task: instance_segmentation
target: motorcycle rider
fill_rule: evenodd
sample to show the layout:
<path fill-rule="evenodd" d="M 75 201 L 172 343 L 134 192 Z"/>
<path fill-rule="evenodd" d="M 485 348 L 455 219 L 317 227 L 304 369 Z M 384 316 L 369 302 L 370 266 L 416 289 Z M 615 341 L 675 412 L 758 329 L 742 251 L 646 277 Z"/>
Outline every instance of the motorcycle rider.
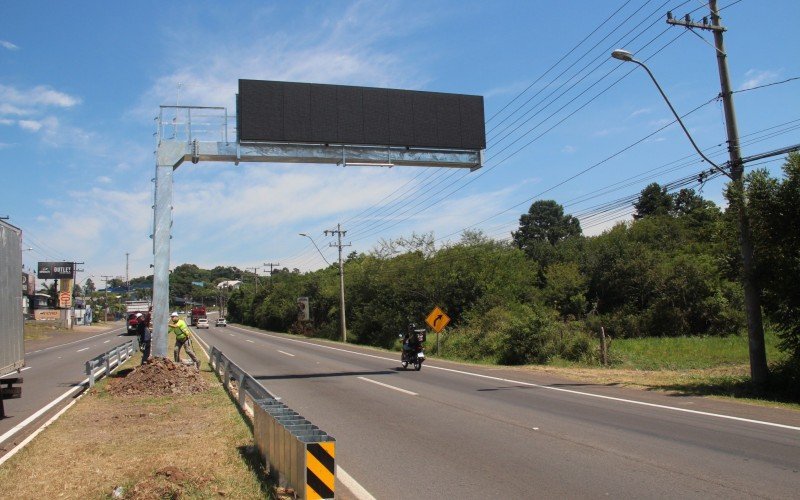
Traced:
<path fill-rule="evenodd" d="M 403 338 L 403 357 L 410 362 L 413 361 L 413 355 L 419 351 L 420 343 L 418 336 L 415 331 L 416 327 L 415 323 L 409 323 L 408 329 Z"/>

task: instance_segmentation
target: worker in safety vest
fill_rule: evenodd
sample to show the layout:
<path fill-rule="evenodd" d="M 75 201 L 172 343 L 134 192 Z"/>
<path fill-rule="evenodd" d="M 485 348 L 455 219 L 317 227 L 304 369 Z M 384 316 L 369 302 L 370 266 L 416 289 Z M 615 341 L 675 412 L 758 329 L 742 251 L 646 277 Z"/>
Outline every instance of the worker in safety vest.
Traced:
<path fill-rule="evenodd" d="M 172 312 L 170 321 L 168 325 L 170 333 L 174 333 L 176 337 L 174 352 L 174 361 L 180 364 L 180 349 L 184 346 L 186 352 L 193 361 L 198 371 L 200 367 L 200 363 L 192 348 L 191 336 L 191 332 L 184 320 L 180 319 L 177 312 Z"/>

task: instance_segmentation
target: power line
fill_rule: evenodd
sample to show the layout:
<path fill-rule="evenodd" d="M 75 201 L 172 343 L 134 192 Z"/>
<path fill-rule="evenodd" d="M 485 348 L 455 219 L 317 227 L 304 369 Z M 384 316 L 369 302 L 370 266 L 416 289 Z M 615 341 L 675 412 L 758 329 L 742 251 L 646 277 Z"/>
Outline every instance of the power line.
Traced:
<path fill-rule="evenodd" d="M 751 91 L 751 90 L 755 90 L 791 82 L 796 80 L 800 80 L 800 77 L 791 77 L 793 78 L 786 79 L 782 81 L 770 83 L 744 89 L 732 91 L 733 94 Z"/>

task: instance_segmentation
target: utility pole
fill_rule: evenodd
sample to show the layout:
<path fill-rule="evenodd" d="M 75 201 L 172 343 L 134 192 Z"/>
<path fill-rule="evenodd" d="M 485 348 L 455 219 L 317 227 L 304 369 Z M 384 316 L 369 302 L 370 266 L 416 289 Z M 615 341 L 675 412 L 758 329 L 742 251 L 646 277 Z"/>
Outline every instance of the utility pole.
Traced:
<path fill-rule="evenodd" d="M 128 294 L 129 295 L 130 291 L 129 278 L 129 254 L 130 253 L 126 252 L 126 281 L 125 279 L 126 287 L 126 298 Z"/>
<path fill-rule="evenodd" d="M 278 266 L 281 264 L 279 263 L 275 263 L 270 262 L 262 264 L 269 267 L 269 279 L 268 283 L 272 284 L 272 282 L 273 268 Z M 272 286 L 268 284 L 267 287 Z"/>
<path fill-rule="evenodd" d="M 104 321 L 107 321 L 108 311 L 109 310 L 108 303 L 108 282 L 109 280 L 114 278 L 114 276 L 106 275 L 102 275 L 100 276 L 105 282 L 104 292 L 105 296 L 105 306 Z"/>
<path fill-rule="evenodd" d="M 255 289 L 257 293 L 258 289 L 258 276 L 257 272 L 259 268 L 258 267 L 254 267 L 252 268 L 245 268 L 245 270 L 250 271 L 248 270 L 253 270 L 255 276 L 254 277 Z"/>
<path fill-rule="evenodd" d="M 732 181 L 729 187 L 728 194 L 729 201 L 737 213 L 740 232 L 739 238 L 743 269 L 743 284 L 748 333 L 751 379 L 756 386 L 763 387 L 768 383 L 769 371 L 767 364 L 759 288 L 755 274 L 755 259 L 743 179 L 743 164 L 740 149 L 738 130 L 723 39 L 723 33 L 726 29 L 721 25 L 716 0 L 710 0 L 711 24 L 704 18 L 702 23 L 693 22 L 688 15 L 682 20 L 673 19 L 671 12 L 667 14 L 667 23 L 674 25 L 713 31 L 721 90 L 720 96 L 722 100 L 727 132 Z"/>
<path fill-rule="evenodd" d="M 351 246 L 351 244 L 342 245 L 342 236 L 346 235 L 346 231 L 341 230 L 341 224 L 337 224 L 337 228 L 334 230 L 324 230 L 325 236 L 337 234 L 338 243 L 329 243 L 329 247 L 338 247 L 340 284 L 340 319 L 342 335 L 342 342 L 346 344 L 346 328 L 345 305 L 344 280 L 344 272 L 342 256 L 342 248 L 344 247 Z"/>
<path fill-rule="evenodd" d="M 269 267 L 270 277 L 272 276 L 272 272 L 274 267 L 276 267 L 280 265 L 280 263 L 275 263 L 270 262 L 262 264 Z"/>

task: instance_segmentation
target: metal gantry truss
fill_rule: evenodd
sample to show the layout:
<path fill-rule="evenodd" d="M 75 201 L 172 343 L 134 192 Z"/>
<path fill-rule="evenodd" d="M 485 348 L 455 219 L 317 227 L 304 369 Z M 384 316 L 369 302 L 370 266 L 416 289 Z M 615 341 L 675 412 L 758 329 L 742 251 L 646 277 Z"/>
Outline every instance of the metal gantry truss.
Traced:
<path fill-rule="evenodd" d="M 327 164 L 343 166 L 375 166 L 382 167 L 405 166 L 460 168 L 475 170 L 482 166 L 483 150 L 456 150 L 338 144 L 248 143 L 228 140 L 227 124 L 228 118 L 226 107 L 162 106 L 157 121 L 158 130 L 157 135 L 153 242 L 154 262 L 153 305 L 153 355 L 163 357 L 167 354 L 167 325 L 169 318 L 169 277 L 173 192 L 173 172 L 184 162 L 220 162 L 238 164 L 243 162 L 258 163 L 288 163 Z"/>

